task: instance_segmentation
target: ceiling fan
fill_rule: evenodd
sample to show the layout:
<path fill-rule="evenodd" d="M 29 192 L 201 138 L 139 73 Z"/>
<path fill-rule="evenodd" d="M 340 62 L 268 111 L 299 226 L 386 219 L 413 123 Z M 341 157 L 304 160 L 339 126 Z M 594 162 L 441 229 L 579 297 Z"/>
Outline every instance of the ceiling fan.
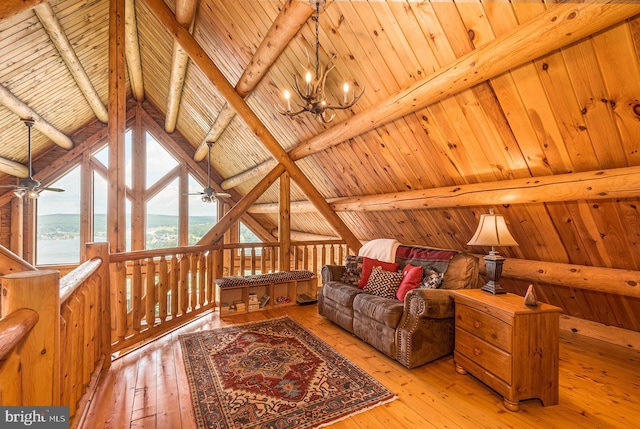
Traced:
<path fill-rule="evenodd" d="M 33 119 L 29 118 L 27 119 L 20 119 L 24 122 L 28 129 L 28 166 L 29 176 L 26 178 L 20 178 L 17 185 L 0 185 L 0 188 L 13 188 L 15 196 L 22 199 L 25 195 L 30 199 L 37 199 L 41 191 L 46 190 L 56 192 L 64 192 L 64 190 L 59 188 L 43 187 L 40 182 L 32 177 L 32 166 L 31 143 L 31 129 L 34 123 Z"/>
<path fill-rule="evenodd" d="M 208 150 L 208 162 L 207 183 L 207 187 L 204 188 L 202 192 L 194 193 L 190 193 L 186 195 L 201 195 L 201 200 L 206 203 L 212 203 L 214 198 L 223 197 L 231 197 L 229 193 L 217 192 L 210 186 L 211 154 L 211 148 L 214 142 L 207 142 Z"/>

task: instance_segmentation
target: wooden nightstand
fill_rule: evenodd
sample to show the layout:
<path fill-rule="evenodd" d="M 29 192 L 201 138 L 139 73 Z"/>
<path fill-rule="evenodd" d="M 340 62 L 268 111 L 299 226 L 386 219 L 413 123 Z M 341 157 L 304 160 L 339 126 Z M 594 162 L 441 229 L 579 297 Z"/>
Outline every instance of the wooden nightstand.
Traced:
<path fill-rule="evenodd" d="M 519 410 L 519 400 L 539 398 L 545 406 L 558 404 L 559 399 L 558 380 L 559 350 L 559 318 L 560 308 L 550 305 L 541 303 L 536 307 L 525 307 L 523 297 L 513 294 L 494 295 L 478 289 L 455 291 L 455 344 L 454 359 L 456 371 L 461 374 L 470 373 L 502 395 L 505 407 L 513 412 Z"/>

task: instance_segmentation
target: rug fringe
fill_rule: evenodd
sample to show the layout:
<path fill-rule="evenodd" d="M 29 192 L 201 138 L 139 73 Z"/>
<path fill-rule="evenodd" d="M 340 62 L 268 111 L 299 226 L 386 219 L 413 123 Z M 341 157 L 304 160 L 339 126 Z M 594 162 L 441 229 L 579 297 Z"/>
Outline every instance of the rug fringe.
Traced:
<path fill-rule="evenodd" d="M 370 406 L 353 412 L 347 415 L 335 420 L 329 422 L 323 423 L 318 426 L 314 426 L 313 429 L 318 429 L 332 425 L 336 423 L 347 419 L 362 413 L 373 409 L 379 406 L 387 404 L 392 402 L 398 399 L 398 395 L 395 395 L 389 399 L 379 402 Z"/>

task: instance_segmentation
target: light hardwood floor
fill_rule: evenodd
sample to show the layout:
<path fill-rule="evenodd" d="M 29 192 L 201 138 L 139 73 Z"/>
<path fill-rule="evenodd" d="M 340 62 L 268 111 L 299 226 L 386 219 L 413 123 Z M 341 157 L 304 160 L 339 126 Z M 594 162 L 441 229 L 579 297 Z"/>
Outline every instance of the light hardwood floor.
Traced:
<path fill-rule="evenodd" d="M 289 315 L 396 393 L 399 399 L 329 426 L 333 428 L 386 428 L 627 428 L 640 427 L 640 353 L 568 333 L 561 334 L 560 351 L 560 405 L 543 407 L 539 400 L 522 401 L 520 412 L 505 411 L 500 396 L 470 375 L 460 375 L 455 372 L 451 355 L 410 371 L 317 314 L 315 306 L 295 306 L 282 309 L 229 316 L 222 319 L 215 312 L 114 361 L 111 368 L 101 381 L 85 421 L 84 428 L 162 428 L 177 429 L 195 428 L 195 424 L 178 335 L 238 323 Z"/>

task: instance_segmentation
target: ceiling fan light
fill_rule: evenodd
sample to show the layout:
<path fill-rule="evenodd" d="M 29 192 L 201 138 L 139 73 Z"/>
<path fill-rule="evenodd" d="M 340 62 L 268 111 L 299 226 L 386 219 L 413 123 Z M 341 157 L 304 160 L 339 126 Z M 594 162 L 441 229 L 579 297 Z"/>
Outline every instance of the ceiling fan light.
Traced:
<path fill-rule="evenodd" d="M 23 198 L 26 193 L 27 192 L 23 189 L 18 189 L 14 191 L 14 195 L 18 198 Z"/>
<path fill-rule="evenodd" d="M 28 198 L 33 200 L 37 199 L 39 195 L 38 191 L 34 190 L 30 190 L 25 194 L 29 197 Z"/>

